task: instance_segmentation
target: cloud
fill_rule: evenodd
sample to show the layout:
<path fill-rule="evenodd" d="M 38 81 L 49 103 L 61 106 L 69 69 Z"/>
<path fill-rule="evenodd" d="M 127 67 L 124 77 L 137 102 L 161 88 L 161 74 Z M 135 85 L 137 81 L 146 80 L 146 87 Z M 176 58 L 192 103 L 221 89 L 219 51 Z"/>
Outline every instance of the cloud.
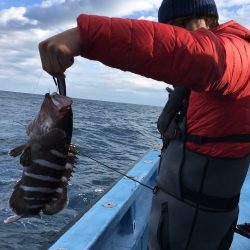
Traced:
<path fill-rule="evenodd" d="M 237 15 L 237 19 L 241 24 L 246 26 L 246 27 L 250 28 L 250 4 L 248 5 L 242 6 L 242 7 L 238 9 L 236 13 Z"/>
<path fill-rule="evenodd" d="M 38 21 L 34 19 L 30 19 L 27 17 L 26 16 L 26 8 L 22 7 L 12 7 L 8 9 L 2 9 L 4 10 L 0 11 L 0 27 L 3 28 L 13 29 L 21 27 L 23 28 L 32 27 L 36 26 L 38 23 Z"/>
<path fill-rule="evenodd" d="M 246 5 L 250 4 L 250 1 L 248 0 L 217 0 L 215 1 L 218 7 L 221 8 L 225 8 L 234 7 Z"/>
<path fill-rule="evenodd" d="M 63 4 L 64 2 L 65 4 L 66 0 L 44 0 L 46 1 L 42 1 L 41 6 L 43 8 L 48 8 Z"/>
<path fill-rule="evenodd" d="M 232 19 L 249 28 L 250 26 L 250 0 L 217 0 L 216 3 L 218 8 L 220 19 L 220 23 L 223 23 Z"/>
<path fill-rule="evenodd" d="M 129 16 L 137 12 L 156 11 L 160 3 L 160 0 L 137 0 L 136 2 L 133 0 L 124 0 L 120 1 L 114 0 L 105 0 L 107 1 L 99 0 L 45 0 L 40 5 L 36 4 L 32 6 L 24 7 L 13 7 L 9 9 L 2 10 L 0 13 L 0 29 L 7 25 L 12 27 L 12 29 L 21 29 L 34 28 L 34 26 L 38 26 L 40 28 L 49 29 L 61 27 L 62 29 L 70 23 L 75 23 L 76 17 L 82 13 L 102 15 L 121 17 Z"/>
<path fill-rule="evenodd" d="M 138 12 L 149 13 L 157 7 L 155 1 L 139 0 L 136 5 L 133 0 L 122 1 L 106 0 L 108 1 L 94 0 L 46 0 L 41 3 L 26 7 L 12 7 L 8 9 L 4 9 L 0 11 L 0 53 L 1 57 L 0 66 L 0 89 L 25 92 L 42 93 L 56 90 L 51 77 L 42 71 L 37 46 L 39 42 L 63 30 L 76 25 L 76 18 L 80 13 L 84 13 L 104 15 L 120 17 L 124 16 L 128 16 Z M 115 100 L 123 100 L 126 102 L 132 101 L 140 104 L 139 96 L 155 98 L 153 102 L 159 104 L 159 96 L 165 85 L 136 75 L 109 68 L 97 62 L 93 62 L 79 58 L 71 69 L 67 71 L 67 82 L 69 90 L 69 94 L 76 97 L 83 97 L 88 99 Z"/>
<path fill-rule="evenodd" d="M 40 3 L 27 6 L 9 8 L 0 10 L 0 89 L 25 92 L 40 93 L 44 93 L 48 91 L 55 91 L 55 87 L 51 77 L 47 74 L 42 72 L 41 64 L 37 47 L 39 42 L 55 34 L 71 27 L 76 26 L 76 19 L 79 14 L 84 13 L 119 17 L 143 19 L 157 21 L 157 13 L 161 0 L 92 0 L 45 0 Z M 73 67 L 67 71 L 67 77 L 68 91 L 71 96 L 89 99 L 95 99 L 131 102 L 140 103 L 154 103 L 158 105 L 164 104 L 166 95 L 165 90 L 166 85 L 134 74 L 109 68 L 99 63 L 77 58 Z M 221 23 L 233 19 L 249 27 L 250 21 L 250 0 L 217 0 Z"/>
<path fill-rule="evenodd" d="M 142 16 L 137 19 L 142 20 L 155 21 L 155 23 L 158 19 L 156 16 Z"/>

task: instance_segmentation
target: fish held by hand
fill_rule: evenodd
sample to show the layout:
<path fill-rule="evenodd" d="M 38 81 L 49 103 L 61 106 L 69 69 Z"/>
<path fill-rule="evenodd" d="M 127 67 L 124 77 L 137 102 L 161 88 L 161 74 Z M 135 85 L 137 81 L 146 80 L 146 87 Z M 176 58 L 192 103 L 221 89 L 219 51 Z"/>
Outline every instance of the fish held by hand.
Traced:
<path fill-rule="evenodd" d="M 22 177 L 15 186 L 9 202 L 10 206 L 16 215 L 6 219 L 4 223 L 9 223 L 17 220 L 23 217 L 28 217 L 38 215 L 41 210 L 44 214 L 51 215 L 55 214 L 62 210 L 67 203 L 67 185 L 72 175 L 77 153 L 76 147 L 71 142 L 73 125 L 72 100 L 68 97 L 54 93 L 52 94 L 46 94 L 40 110 L 34 119 L 27 125 L 27 132 L 29 139 L 27 143 L 19 146 L 10 151 L 9 155 L 15 157 L 20 155 L 20 163 L 23 167 Z"/>

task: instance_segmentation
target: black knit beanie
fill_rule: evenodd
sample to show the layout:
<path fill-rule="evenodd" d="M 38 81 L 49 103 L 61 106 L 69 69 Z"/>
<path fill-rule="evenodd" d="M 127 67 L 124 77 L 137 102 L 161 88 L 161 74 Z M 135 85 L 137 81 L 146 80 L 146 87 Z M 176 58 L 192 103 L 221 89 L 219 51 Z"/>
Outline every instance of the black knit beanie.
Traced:
<path fill-rule="evenodd" d="M 163 1 L 159 9 L 158 16 L 158 21 L 164 23 L 168 22 L 170 20 L 178 18 L 193 16 L 214 16 L 218 18 L 218 14 L 216 6 L 214 0 L 163 0 Z"/>

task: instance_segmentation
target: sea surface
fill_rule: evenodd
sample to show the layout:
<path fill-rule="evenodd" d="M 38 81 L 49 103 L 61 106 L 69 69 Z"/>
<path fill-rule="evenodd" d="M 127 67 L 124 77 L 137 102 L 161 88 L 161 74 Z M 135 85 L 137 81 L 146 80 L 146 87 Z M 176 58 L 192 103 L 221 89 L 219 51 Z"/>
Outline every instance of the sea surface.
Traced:
<path fill-rule="evenodd" d="M 2 221 L 13 213 L 9 207 L 8 202 L 16 182 L 20 179 L 22 172 L 22 167 L 19 163 L 19 157 L 15 158 L 8 157 L 8 151 L 18 145 L 25 143 L 28 138 L 25 131 L 25 127 L 33 118 L 39 110 L 43 99 L 43 95 L 35 95 L 19 93 L 0 91 L 0 200 L 0 250 L 32 250 L 43 249 L 54 236 L 84 208 L 105 192 L 105 190 L 121 177 L 119 174 L 81 155 L 84 153 L 107 165 L 125 173 L 149 150 L 156 144 L 159 143 L 159 136 L 156 126 L 157 119 L 161 111 L 161 107 L 147 106 L 78 99 L 73 99 L 73 103 L 74 125 L 72 143 L 76 144 L 79 152 L 79 157 L 75 172 L 68 188 L 69 204 L 65 209 L 56 215 L 48 216 L 41 214 L 40 217 L 22 219 L 16 222 L 5 225 Z"/>

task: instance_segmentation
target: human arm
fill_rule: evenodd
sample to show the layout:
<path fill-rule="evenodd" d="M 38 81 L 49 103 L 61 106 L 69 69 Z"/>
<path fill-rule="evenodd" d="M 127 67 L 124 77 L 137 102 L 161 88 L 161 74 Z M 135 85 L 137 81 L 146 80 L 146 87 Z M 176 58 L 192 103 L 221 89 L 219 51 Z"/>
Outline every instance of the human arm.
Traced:
<path fill-rule="evenodd" d="M 220 78 L 223 73 L 225 64 L 219 64 L 219 60 L 224 56 L 224 51 L 218 40 L 212 41 L 210 36 L 214 38 L 213 34 L 206 35 L 207 31 L 205 30 L 200 33 L 191 32 L 184 29 L 173 26 L 150 21 L 112 18 L 88 15 L 80 15 L 77 20 L 81 39 L 81 55 L 86 58 L 99 61 L 109 66 L 134 73 L 178 86 L 187 87 L 199 91 L 203 91 Z"/>
<path fill-rule="evenodd" d="M 239 52 L 235 47 L 232 51 L 226 51 L 223 42 L 211 31 L 203 29 L 193 32 L 188 31 L 178 27 L 149 21 L 102 17 L 89 15 L 80 15 L 77 20 L 79 33 L 77 37 L 77 55 L 80 54 L 84 57 L 93 60 L 97 60 L 109 66 L 141 75 L 178 86 L 187 87 L 196 91 L 216 91 L 222 94 L 226 94 L 232 92 L 237 92 L 247 81 L 237 81 L 242 74 L 241 70 L 246 63 L 246 59 L 240 61 L 234 62 L 234 57 L 229 55 Z M 230 72 L 232 68 L 228 67 L 228 63 L 234 66 L 234 75 Z"/>

